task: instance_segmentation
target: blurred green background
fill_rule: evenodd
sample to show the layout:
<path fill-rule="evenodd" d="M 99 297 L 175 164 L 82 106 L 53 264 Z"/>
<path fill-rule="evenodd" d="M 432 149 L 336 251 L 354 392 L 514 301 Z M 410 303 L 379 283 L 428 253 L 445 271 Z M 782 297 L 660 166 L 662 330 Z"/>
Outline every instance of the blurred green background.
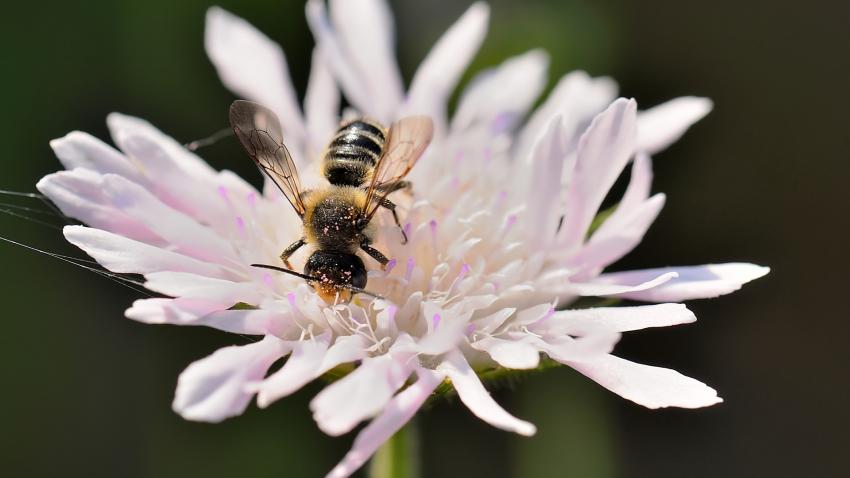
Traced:
<path fill-rule="evenodd" d="M 493 2 L 491 32 L 475 62 L 474 71 L 536 46 L 552 53 L 551 84 L 572 68 L 616 77 L 623 93 L 646 108 L 678 95 L 695 94 L 714 98 L 716 109 L 677 144 L 656 157 L 654 190 L 668 193 L 668 205 L 642 245 L 617 268 L 745 260 L 773 267 L 773 274 L 724 299 L 689 303 L 701 321 L 689 326 L 629 333 L 618 346 L 618 353 L 636 361 L 674 368 L 716 387 L 727 402 L 708 409 L 650 411 L 631 404 L 565 368 L 534 376 L 494 393 L 507 409 L 538 424 L 539 434 L 529 440 L 485 426 L 459 404 L 440 404 L 419 415 L 425 477 L 587 477 L 846 476 L 850 426 L 848 373 L 850 318 L 842 307 L 846 289 L 850 131 L 847 120 L 850 34 L 847 2 L 707 2 L 587 0 Z M 247 340 L 208 329 L 142 325 L 122 318 L 136 293 L 71 265 L 0 242 L 3 310 L 0 475 L 9 476 L 233 477 L 322 476 L 345 453 L 353 436 L 330 438 L 317 431 L 306 404 L 319 389 L 315 384 L 261 412 L 252 406 L 244 416 L 214 426 L 183 421 L 169 409 L 177 376 L 187 364 L 221 346 Z M 202 49 L 203 19 L 209 0 L 115 2 L 98 0 L 86 2 L 18 2 L 6 5 L 0 25 L 2 111 L 0 189 L 32 191 L 38 178 L 59 168 L 47 142 L 77 128 L 107 139 L 104 117 L 113 110 L 144 117 L 183 142 L 201 138 L 225 126 L 225 111 L 233 96 L 221 86 Z M 220 5 L 245 18 L 284 46 L 298 91 L 303 95 L 312 44 L 299 1 L 222 1 Z M 402 71 L 408 81 L 429 46 L 471 2 L 394 0 Z M 59 231 L 0 215 L 0 235 L 51 251 L 80 255 L 61 240 Z M 259 177 L 231 140 L 201 151 L 217 168 L 230 168 L 255 180 Z"/>

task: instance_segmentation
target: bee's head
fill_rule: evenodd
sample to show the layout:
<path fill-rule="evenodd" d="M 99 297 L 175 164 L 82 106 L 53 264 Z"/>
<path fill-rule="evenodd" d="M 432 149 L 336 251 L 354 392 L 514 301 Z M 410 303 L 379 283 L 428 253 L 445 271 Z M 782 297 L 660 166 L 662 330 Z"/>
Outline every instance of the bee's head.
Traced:
<path fill-rule="evenodd" d="M 351 287 L 359 289 L 364 288 L 367 282 L 367 272 L 363 261 L 357 256 L 353 254 L 321 251 L 315 251 L 306 262 L 303 274 L 320 279 L 316 281 L 311 281 L 310 284 L 325 301 L 332 304 L 339 295 L 339 300 L 343 302 L 350 300 L 353 294 Z"/>

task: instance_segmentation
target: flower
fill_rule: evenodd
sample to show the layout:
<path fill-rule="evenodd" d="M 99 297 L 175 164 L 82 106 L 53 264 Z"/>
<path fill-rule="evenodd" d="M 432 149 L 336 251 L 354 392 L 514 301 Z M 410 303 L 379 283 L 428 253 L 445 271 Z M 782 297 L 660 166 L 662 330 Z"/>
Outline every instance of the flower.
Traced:
<path fill-rule="evenodd" d="M 166 297 L 136 300 L 125 315 L 141 322 L 207 326 L 263 338 L 253 343 L 226 347 L 190 365 L 180 376 L 172 408 L 186 419 L 217 422 L 242 413 L 254 397 L 262 408 L 331 371 L 349 372 L 323 389 L 309 405 L 320 428 L 330 435 L 344 434 L 365 420 L 373 420 L 359 432 L 352 449 L 328 476 L 348 477 L 413 416 L 439 385 L 449 381 L 469 411 L 494 426 L 525 435 L 534 435 L 535 427 L 502 409 L 486 390 L 477 373 L 495 368 L 532 370 L 544 356 L 570 366 L 619 395 L 647 407 L 704 407 L 720 401 L 714 389 L 672 370 L 634 363 L 611 354 L 621 332 L 693 322 L 696 318 L 680 301 L 724 295 L 767 273 L 768 268 L 738 263 L 613 272 L 603 271 L 638 245 L 665 202 L 664 194 L 651 195 L 651 153 L 663 149 L 709 111 L 712 103 L 702 98 L 680 98 L 639 113 L 634 100 L 617 99 L 614 81 L 577 72 L 566 75 L 537 110 L 530 112 L 545 83 L 547 56 L 534 50 L 479 74 L 461 94 L 456 112 L 448 118 L 446 102 L 484 37 L 489 11 L 484 3 L 475 4 L 444 34 L 419 67 L 406 92 L 393 56 L 392 19 L 383 0 L 331 0 L 329 14 L 320 0 L 307 3 L 307 19 L 317 40 L 303 114 L 289 79 L 283 50 L 243 20 L 219 8 L 208 10 L 205 46 L 225 85 L 240 96 L 266 104 L 280 115 L 289 148 L 299 163 L 305 185 L 322 180 L 310 167 L 339 122 L 340 88 L 354 111 L 388 122 L 408 114 L 428 114 L 435 121 L 435 140 L 410 175 L 415 192 L 396 196 L 410 241 L 403 245 L 392 221 L 379 217 L 377 247 L 393 259 L 386 272 L 371 270 L 368 287 L 385 299 L 361 297 L 349 304 L 326 304 L 300 279 L 251 267 L 252 263 L 275 264 L 283 247 L 299 236 L 299 220 L 277 190 L 267 186 L 261 193 L 230 171 L 214 171 L 199 157 L 143 120 L 114 113 L 107 120 L 117 150 L 83 132 L 73 132 L 50 143 L 66 170 L 46 176 L 37 185 L 63 212 L 89 225 L 65 227 L 64 236 L 112 272 L 143 274 L 147 288 Z M 653 305 L 569 309 L 570 303 L 583 296 L 625 298 Z M 631 162 L 631 179 L 615 210 L 597 215 L 614 182 Z M 283 366 L 269 375 L 271 365 L 288 356 Z"/>

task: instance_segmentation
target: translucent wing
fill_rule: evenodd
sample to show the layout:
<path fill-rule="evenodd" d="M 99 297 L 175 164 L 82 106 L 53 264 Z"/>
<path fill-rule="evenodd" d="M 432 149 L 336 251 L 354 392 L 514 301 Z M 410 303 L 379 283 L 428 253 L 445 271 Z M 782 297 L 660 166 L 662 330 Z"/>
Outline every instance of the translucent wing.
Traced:
<path fill-rule="evenodd" d="M 366 202 L 364 208 L 364 213 L 367 218 L 371 218 L 387 194 L 392 190 L 391 185 L 407 175 L 433 138 L 433 122 L 428 116 L 411 116 L 403 118 L 392 124 L 389 130 L 387 142 L 383 154 L 376 165 L 372 180 L 368 188 Z"/>
<path fill-rule="evenodd" d="M 241 100 L 232 102 L 229 112 L 230 123 L 237 137 L 249 155 L 258 166 L 277 186 L 281 190 L 295 210 L 302 218 L 305 213 L 306 209 L 301 198 L 301 187 L 297 171 L 293 160 L 282 139 L 282 130 L 278 118 L 271 110 L 257 103 Z"/>

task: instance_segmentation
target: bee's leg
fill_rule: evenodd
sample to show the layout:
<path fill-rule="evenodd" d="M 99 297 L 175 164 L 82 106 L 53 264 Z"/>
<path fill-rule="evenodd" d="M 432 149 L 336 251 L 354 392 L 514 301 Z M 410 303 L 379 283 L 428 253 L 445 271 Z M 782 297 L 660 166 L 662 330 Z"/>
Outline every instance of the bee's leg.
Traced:
<path fill-rule="evenodd" d="M 307 243 L 303 237 L 297 241 L 288 246 L 282 253 L 280 256 L 281 259 L 290 270 L 292 267 L 289 261 L 289 257 L 297 251 L 301 247 Z"/>
<path fill-rule="evenodd" d="M 387 195 L 399 190 L 404 189 L 409 189 L 412 187 L 412 183 L 410 181 L 402 180 L 398 180 L 398 181 L 386 183 L 381 185 L 379 189 Z"/>
<path fill-rule="evenodd" d="M 391 211 L 393 217 L 396 224 L 399 228 L 403 237 L 402 244 L 405 244 L 409 241 L 403 227 L 401 226 L 396 210 L 396 205 L 387 198 L 382 198 L 380 205 L 386 208 Z"/>
<path fill-rule="evenodd" d="M 361 249 L 381 264 L 381 269 L 385 270 L 386 265 L 390 260 L 378 250 L 370 246 L 367 242 L 363 242 L 360 246 Z"/>

